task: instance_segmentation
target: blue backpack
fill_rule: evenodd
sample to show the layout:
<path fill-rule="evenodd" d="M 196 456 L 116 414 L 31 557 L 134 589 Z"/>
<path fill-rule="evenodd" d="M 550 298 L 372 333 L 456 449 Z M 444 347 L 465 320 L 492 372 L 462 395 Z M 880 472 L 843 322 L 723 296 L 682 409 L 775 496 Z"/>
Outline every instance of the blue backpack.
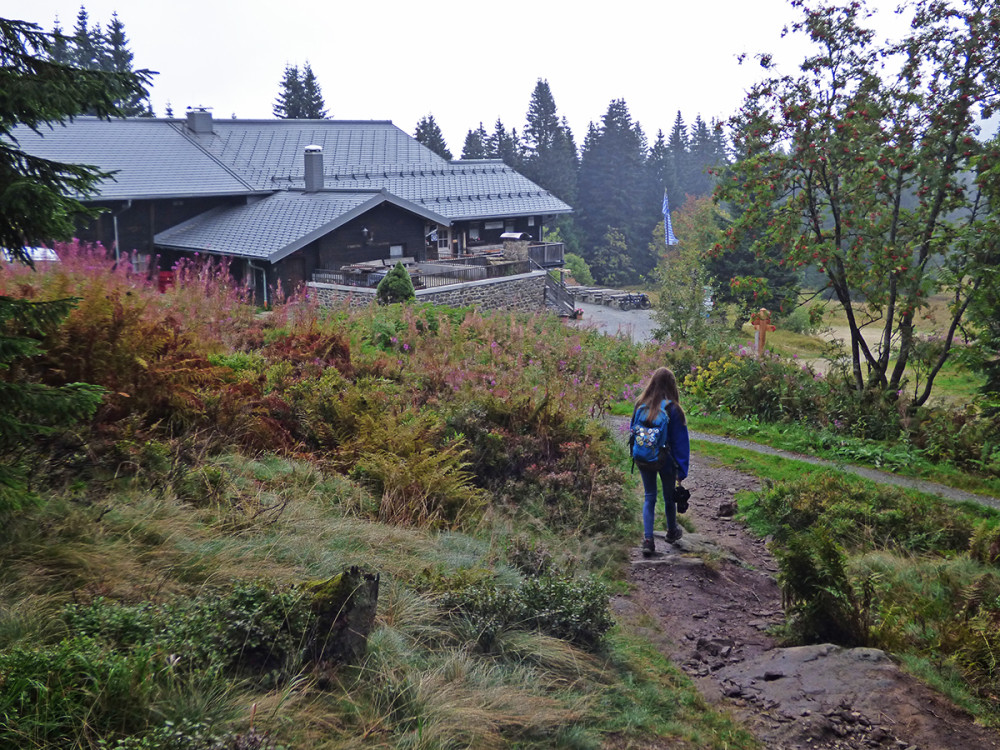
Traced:
<path fill-rule="evenodd" d="M 670 401 L 665 399 L 661 404 L 655 419 L 649 421 L 649 411 L 644 404 L 639 406 L 634 413 L 631 425 L 630 450 L 634 464 L 642 470 L 659 471 L 671 462 L 671 455 L 667 445 L 667 429 L 669 421 L 668 408 Z"/>

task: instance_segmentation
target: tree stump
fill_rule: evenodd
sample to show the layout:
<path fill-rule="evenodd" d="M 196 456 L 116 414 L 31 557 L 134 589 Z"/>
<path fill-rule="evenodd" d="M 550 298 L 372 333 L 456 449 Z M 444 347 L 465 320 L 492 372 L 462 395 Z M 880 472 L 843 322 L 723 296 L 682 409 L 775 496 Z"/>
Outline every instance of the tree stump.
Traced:
<path fill-rule="evenodd" d="M 328 580 L 306 584 L 305 591 L 312 595 L 312 610 L 316 618 L 308 641 L 307 650 L 308 658 L 315 663 L 332 662 L 350 664 L 357 663 L 366 652 L 367 638 L 373 626 L 377 605 L 380 575 L 364 572 L 355 566 Z"/>

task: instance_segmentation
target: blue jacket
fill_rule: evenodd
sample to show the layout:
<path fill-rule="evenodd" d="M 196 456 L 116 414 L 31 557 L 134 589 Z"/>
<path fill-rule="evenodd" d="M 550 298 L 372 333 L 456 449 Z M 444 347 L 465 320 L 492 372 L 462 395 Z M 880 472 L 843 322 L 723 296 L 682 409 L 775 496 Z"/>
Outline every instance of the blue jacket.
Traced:
<path fill-rule="evenodd" d="M 666 442 L 673 456 L 678 468 L 677 479 L 682 480 L 688 476 L 690 458 L 690 450 L 689 437 L 686 423 L 682 418 L 679 407 L 671 401 L 665 400 L 660 403 L 660 409 L 666 409 L 669 417 Z M 635 411 L 633 413 L 630 427 L 634 427 L 636 418 Z"/>

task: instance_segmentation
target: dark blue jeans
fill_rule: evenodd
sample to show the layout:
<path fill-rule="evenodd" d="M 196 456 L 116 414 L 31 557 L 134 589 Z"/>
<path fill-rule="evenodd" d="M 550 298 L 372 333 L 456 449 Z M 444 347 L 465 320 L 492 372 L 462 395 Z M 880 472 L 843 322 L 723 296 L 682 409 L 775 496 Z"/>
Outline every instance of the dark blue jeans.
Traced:
<path fill-rule="evenodd" d="M 676 530 L 677 521 L 676 505 L 674 499 L 675 469 L 672 465 L 657 472 L 639 469 L 644 489 L 643 524 L 645 537 L 649 538 L 653 536 L 655 513 L 658 492 L 657 477 L 662 484 L 668 533 Z"/>

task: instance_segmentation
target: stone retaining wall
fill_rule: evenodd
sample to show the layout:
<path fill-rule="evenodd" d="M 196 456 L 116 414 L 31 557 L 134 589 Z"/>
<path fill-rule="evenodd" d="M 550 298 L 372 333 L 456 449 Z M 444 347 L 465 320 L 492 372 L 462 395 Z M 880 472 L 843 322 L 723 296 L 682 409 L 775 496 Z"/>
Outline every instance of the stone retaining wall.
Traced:
<path fill-rule="evenodd" d="M 535 271 L 531 273 L 508 277 L 475 281 L 435 288 L 416 290 L 416 301 L 452 306 L 473 306 L 481 310 L 511 310 L 525 312 L 535 312 L 545 309 L 545 271 Z M 375 289 L 314 282 L 306 284 L 321 306 L 333 306 L 346 303 L 352 306 L 367 306 L 375 300 Z"/>

